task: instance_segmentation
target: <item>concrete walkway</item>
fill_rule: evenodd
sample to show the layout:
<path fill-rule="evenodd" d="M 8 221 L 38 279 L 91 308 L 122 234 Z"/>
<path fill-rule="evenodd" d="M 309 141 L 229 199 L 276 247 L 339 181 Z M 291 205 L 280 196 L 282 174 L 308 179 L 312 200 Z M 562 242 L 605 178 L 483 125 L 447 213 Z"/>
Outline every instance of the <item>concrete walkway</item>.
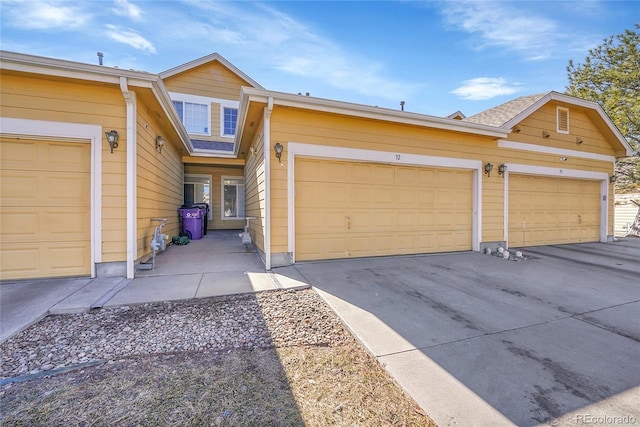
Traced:
<path fill-rule="evenodd" d="M 278 273 L 265 271 L 263 263 L 256 252 L 247 250 L 241 243 L 236 230 L 209 232 L 203 239 L 195 240 L 184 246 L 169 246 L 167 250 L 156 257 L 155 269 L 151 270 L 137 270 L 135 279 L 125 279 L 121 277 L 99 278 L 69 278 L 4 282 L 0 286 L 0 343 L 50 314 L 86 312 L 93 308 L 208 297 L 260 291 L 273 289 L 309 287 L 309 285 L 293 267 L 281 268 Z"/>

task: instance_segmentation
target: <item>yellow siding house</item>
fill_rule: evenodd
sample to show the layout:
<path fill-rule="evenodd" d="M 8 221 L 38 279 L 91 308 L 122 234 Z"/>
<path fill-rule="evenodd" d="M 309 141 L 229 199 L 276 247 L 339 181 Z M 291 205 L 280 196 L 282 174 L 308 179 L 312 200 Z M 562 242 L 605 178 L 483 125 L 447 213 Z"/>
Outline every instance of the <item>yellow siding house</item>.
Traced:
<path fill-rule="evenodd" d="M 47 277 L 120 275 L 134 278 L 136 265 L 150 255 L 150 238 L 159 218 L 167 218 L 166 235 L 178 234 L 177 209 L 184 204 L 208 203 L 208 229 L 239 229 L 250 216 L 250 233 L 267 269 L 300 261 L 456 251 L 477 251 L 500 245 L 512 247 L 611 240 L 614 233 L 612 173 L 615 159 L 631 155 L 631 148 L 598 104 L 554 92 L 522 97 L 469 118 L 460 112 L 445 118 L 266 90 L 216 53 L 158 74 L 79 63 L 0 51 L 0 280 Z M 118 135 L 117 146 L 106 139 L 111 130 Z"/>

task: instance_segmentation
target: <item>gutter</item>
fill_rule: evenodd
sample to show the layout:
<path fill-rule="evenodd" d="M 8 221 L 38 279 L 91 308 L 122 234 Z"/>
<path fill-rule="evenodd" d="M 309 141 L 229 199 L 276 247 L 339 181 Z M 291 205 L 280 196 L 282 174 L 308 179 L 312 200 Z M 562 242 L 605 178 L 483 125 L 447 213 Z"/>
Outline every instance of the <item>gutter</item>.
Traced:
<path fill-rule="evenodd" d="M 136 160 L 136 148 L 137 144 L 136 131 L 136 96 L 135 92 L 130 92 L 128 86 L 128 82 L 126 77 L 120 77 L 120 89 L 123 95 L 126 105 L 126 136 L 127 140 L 126 155 L 126 209 L 127 213 L 126 218 L 126 244 L 127 248 L 126 253 L 126 278 L 130 279 L 134 278 L 135 268 L 135 259 L 137 252 L 136 240 L 137 230 L 137 210 L 136 171 L 137 167 Z"/>
<path fill-rule="evenodd" d="M 271 270 L 271 251 L 270 206 L 271 197 L 270 192 L 270 152 L 271 148 L 270 129 L 270 119 L 273 108 L 273 98 L 269 96 L 264 112 L 264 126 L 263 130 L 264 134 L 264 145 L 265 179 L 265 233 L 264 237 L 265 247 L 265 270 Z"/>

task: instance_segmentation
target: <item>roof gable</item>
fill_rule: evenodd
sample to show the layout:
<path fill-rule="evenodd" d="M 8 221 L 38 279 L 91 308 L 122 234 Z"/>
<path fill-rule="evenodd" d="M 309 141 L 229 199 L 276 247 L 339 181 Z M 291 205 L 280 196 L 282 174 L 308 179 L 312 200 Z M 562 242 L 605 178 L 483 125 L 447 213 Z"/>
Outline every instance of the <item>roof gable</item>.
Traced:
<path fill-rule="evenodd" d="M 580 108 L 589 112 L 590 119 L 606 134 L 608 139 L 615 151 L 620 153 L 619 157 L 633 156 L 633 149 L 609 117 L 598 103 L 551 91 L 547 93 L 520 97 L 467 118 L 464 120 L 474 123 L 499 127 L 506 130 L 510 130 L 548 103 L 554 101 L 560 105 Z"/>
<path fill-rule="evenodd" d="M 160 73 L 160 78 L 163 80 L 191 70 L 214 61 L 218 62 L 248 84 L 253 87 L 262 89 L 262 86 L 239 69 L 219 54 L 217 52 L 170 69 Z"/>

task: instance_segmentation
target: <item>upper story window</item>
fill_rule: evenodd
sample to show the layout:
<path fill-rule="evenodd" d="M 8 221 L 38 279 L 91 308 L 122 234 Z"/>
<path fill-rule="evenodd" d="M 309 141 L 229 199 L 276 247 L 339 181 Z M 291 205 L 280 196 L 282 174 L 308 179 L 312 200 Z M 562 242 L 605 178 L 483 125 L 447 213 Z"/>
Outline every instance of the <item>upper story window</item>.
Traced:
<path fill-rule="evenodd" d="M 237 121 L 238 109 L 236 108 L 223 107 L 223 126 L 222 124 L 223 132 L 223 136 L 235 136 L 235 133 Z"/>
<path fill-rule="evenodd" d="M 174 100 L 173 103 L 188 133 L 206 135 L 210 135 L 210 118 L 209 105 L 195 103 L 184 101 Z"/>

